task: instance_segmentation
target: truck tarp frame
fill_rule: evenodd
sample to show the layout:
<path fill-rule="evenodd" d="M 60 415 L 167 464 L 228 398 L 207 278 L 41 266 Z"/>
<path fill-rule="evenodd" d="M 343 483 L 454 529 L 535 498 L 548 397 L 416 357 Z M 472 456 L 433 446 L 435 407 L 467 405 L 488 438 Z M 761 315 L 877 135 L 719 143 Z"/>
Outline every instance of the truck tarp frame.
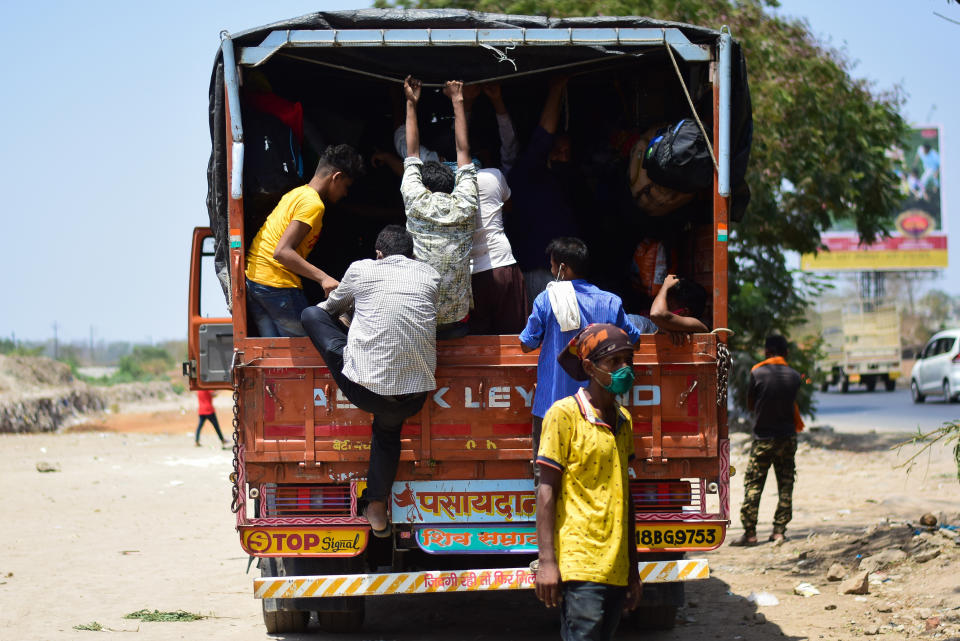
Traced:
<path fill-rule="evenodd" d="M 487 35 L 488 42 L 464 42 L 459 46 L 507 46 L 519 37 L 523 46 L 522 67 L 517 73 L 554 67 L 558 60 L 557 47 L 566 45 L 565 62 L 587 62 L 639 51 L 667 41 L 686 60 L 703 60 L 701 45 L 712 47 L 720 43 L 721 31 L 643 17 L 606 16 L 561 18 L 483 13 L 456 9 L 416 10 L 388 9 L 367 9 L 314 13 L 229 35 L 240 65 L 261 64 L 275 54 L 297 46 L 296 55 L 307 56 L 312 51 L 322 50 L 325 61 L 334 54 L 337 64 L 395 78 L 404 77 L 404 56 L 391 55 L 389 64 L 380 51 L 381 46 L 405 46 L 400 40 L 405 37 L 412 39 L 406 46 L 429 45 L 433 30 L 499 30 Z M 207 170 L 208 182 L 207 209 L 215 240 L 215 268 L 231 309 L 228 257 L 230 245 L 228 211 L 231 177 L 227 175 L 227 155 L 232 142 L 227 139 L 224 64 L 223 49 L 218 49 L 209 89 L 209 119 L 212 148 Z M 752 120 L 745 64 L 739 44 L 732 43 L 733 100 L 730 136 L 735 148 L 750 143 Z M 439 80 L 463 76 L 463 61 L 452 55 L 451 48 L 447 47 L 431 61 L 431 75 Z M 483 69 L 471 65 L 471 75 L 488 78 L 509 75 L 514 69 L 493 51 Z M 391 42 L 367 34 L 351 43 L 348 36 L 335 42 L 322 31 L 397 30 Z M 533 31 L 527 37 L 525 30 L 558 30 L 552 33 Z M 513 49 L 509 57 L 519 59 L 521 52 Z M 439 37 L 433 46 L 443 46 Z M 658 31 L 660 39 L 651 37 Z"/>

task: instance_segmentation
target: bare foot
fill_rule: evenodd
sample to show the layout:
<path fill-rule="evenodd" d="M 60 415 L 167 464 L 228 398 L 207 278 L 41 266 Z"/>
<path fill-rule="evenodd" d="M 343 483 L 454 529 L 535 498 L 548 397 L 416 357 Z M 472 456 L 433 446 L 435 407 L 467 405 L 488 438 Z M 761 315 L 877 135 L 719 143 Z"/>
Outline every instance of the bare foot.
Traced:
<path fill-rule="evenodd" d="M 390 536 L 390 525 L 387 516 L 386 505 L 384 501 L 370 501 L 363 511 L 363 515 L 368 521 L 375 536 L 382 537 Z"/>

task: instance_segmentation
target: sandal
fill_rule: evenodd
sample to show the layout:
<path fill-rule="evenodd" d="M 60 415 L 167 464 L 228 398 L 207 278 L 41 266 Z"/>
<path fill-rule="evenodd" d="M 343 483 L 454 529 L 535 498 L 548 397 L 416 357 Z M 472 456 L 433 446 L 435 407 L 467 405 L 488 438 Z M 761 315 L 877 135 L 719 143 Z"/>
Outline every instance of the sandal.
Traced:
<path fill-rule="evenodd" d="M 366 504 L 362 510 L 362 516 L 368 520 L 368 524 L 370 524 L 371 530 L 374 536 L 380 538 L 386 538 L 390 537 L 392 533 L 391 521 L 387 517 L 385 527 L 381 529 L 374 528 L 367 516 L 367 512 L 369 507 L 369 503 Z"/>
<path fill-rule="evenodd" d="M 758 545 L 758 541 L 755 535 L 744 534 L 739 538 L 735 540 L 730 543 L 731 546 L 742 547 L 750 547 Z"/>

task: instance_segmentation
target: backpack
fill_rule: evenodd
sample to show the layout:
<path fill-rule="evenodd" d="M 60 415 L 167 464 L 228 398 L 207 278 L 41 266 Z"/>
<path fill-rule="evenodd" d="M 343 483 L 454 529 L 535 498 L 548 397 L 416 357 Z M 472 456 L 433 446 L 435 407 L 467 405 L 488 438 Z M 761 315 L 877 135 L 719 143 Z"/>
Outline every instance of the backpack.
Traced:
<path fill-rule="evenodd" d="M 651 129 L 641 135 L 630 152 L 630 161 L 628 171 L 628 179 L 634 202 L 639 209 L 649 216 L 663 216 L 691 202 L 694 198 L 693 194 L 684 193 L 656 183 L 652 181 L 643 165 L 643 158 L 650 141 L 656 136 L 657 129 Z"/>
<path fill-rule="evenodd" d="M 292 129 L 275 116 L 248 108 L 243 115 L 245 150 L 244 157 L 244 196 L 250 198 L 266 197 L 273 200 L 275 204 L 285 193 L 302 184 L 303 164 L 301 146 Z"/>
<path fill-rule="evenodd" d="M 244 207 L 244 246 L 249 247 L 263 223 L 285 193 L 303 184 L 301 147 L 290 127 L 275 116 L 247 108 L 243 114 L 244 136 L 245 142 L 243 175 Z"/>
<path fill-rule="evenodd" d="M 714 166 L 706 142 L 696 122 L 690 119 L 683 119 L 670 128 L 660 130 L 650 141 L 643 156 L 643 166 L 653 182 L 683 193 L 694 193 L 713 186 Z"/>

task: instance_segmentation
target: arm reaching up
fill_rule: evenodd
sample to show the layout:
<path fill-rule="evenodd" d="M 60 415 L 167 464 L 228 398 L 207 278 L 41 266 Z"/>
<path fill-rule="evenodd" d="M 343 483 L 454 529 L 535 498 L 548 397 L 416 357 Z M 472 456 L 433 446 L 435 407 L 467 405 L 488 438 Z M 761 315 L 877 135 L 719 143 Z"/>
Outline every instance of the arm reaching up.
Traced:
<path fill-rule="evenodd" d="M 504 174 L 509 174 L 519 154 L 519 147 L 512 121 L 502 97 L 501 86 L 497 83 L 483 84 L 483 90 L 493 106 L 495 111 L 501 143 L 500 148 L 500 160 L 501 168 Z"/>
<path fill-rule="evenodd" d="M 406 123 L 405 127 L 406 135 L 406 151 L 407 157 L 419 158 L 420 143 L 417 116 L 417 105 L 420 98 L 422 86 L 420 81 L 408 75 L 404 82 L 404 93 L 406 100 Z"/>
<path fill-rule="evenodd" d="M 541 115 L 539 125 L 550 134 L 556 134 L 559 123 L 562 93 L 566 86 L 567 82 L 567 78 L 561 78 L 551 82 L 546 100 Z"/>
<path fill-rule="evenodd" d="M 444 94 L 448 96 L 452 103 L 455 121 L 454 129 L 457 155 L 457 164 L 462 167 L 471 163 L 467 130 L 467 125 L 464 106 L 463 85 L 462 81 L 448 81 L 444 88 Z M 408 133 L 408 149 L 410 144 Z"/>

